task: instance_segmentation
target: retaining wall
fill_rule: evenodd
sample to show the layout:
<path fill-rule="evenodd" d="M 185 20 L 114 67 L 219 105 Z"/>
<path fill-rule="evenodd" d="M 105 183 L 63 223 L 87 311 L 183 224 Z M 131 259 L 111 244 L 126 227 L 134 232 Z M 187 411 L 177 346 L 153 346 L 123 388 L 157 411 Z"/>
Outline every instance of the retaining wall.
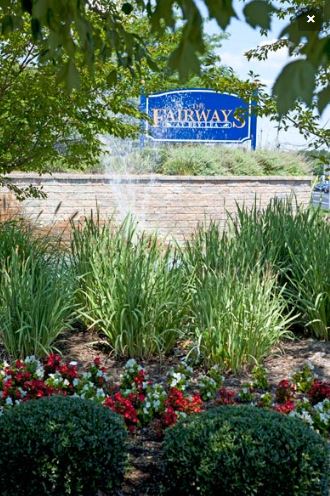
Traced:
<path fill-rule="evenodd" d="M 226 210 L 233 214 L 236 210 L 236 204 L 252 206 L 255 199 L 262 208 L 274 197 L 284 198 L 292 193 L 296 195 L 298 202 L 307 205 L 310 200 L 312 178 L 308 176 L 298 177 L 288 177 L 278 176 L 264 177 L 236 176 L 232 177 L 216 176 L 197 177 L 185 176 L 117 176 L 77 174 L 61 174 L 52 175 L 14 174 L 10 176 L 15 184 L 22 187 L 32 184 L 41 186 L 47 195 L 47 199 L 29 199 L 19 203 L 11 193 L 4 189 L 0 190 L 0 220 L 20 214 L 44 227 L 54 226 L 56 230 L 68 229 L 69 219 L 74 215 L 76 221 L 96 210 L 96 204 L 103 218 L 113 215 L 117 221 L 123 220 L 128 211 L 133 212 L 141 227 L 147 230 L 156 230 L 162 235 L 169 237 L 173 236 L 179 241 L 189 236 L 199 222 L 212 218 L 225 226 Z"/>

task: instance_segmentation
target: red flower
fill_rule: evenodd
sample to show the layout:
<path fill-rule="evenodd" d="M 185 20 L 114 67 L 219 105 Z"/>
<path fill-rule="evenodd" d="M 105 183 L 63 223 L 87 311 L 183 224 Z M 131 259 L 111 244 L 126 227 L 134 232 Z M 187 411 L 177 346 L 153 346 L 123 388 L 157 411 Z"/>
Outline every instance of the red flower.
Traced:
<path fill-rule="evenodd" d="M 314 405 L 318 403 L 323 401 L 325 399 L 330 399 L 330 383 L 324 381 L 314 380 L 314 381 L 311 388 L 308 393 L 308 397 L 313 406 Z"/>
<path fill-rule="evenodd" d="M 295 391 L 295 385 L 290 382 L 289 380 L 285 379 L 279 382 L 277 386 L 275 394 L 276 400 L 279 403 L 285 403 L 289 400 L 293 398 Z"/>
<path fill-rule="evenodd" d="M 235 391 L 229 389 L 225 387 L 222 387 L 218 392 L 217 402 L 222 405 L 227 405 L 234 404 L 234 399 L 236 395 Z"/>
<path fill-rule="evenodd" d="M 101 363 L 101 359 L 98 355 L 97 357 L 95 357 L 93 362 L 95 366 L 100 367 Z"/>
<path fill-rule="evenodd" d="M 54 390 L 46 385 L 43 380 L 33 379 L 30 381 L 26 381 L 24 384 L 24 389 L 27 393 L 27 394 L 24 399 L 25 401 L 29 399 L 33 399 L 52 395 L 54 392 Z"/>
<path fill-rule="evenodd" d="M 165 402 L 165 408 L 171 408 L 175 411 L 182 412 L 189 414 L 193 413 L 197 413 L 201 411 L 203 402 L 199 394 L 195 394 L 191 397 L 185 397 L 183 392 L 176 388 L 171 388 L 169 392 L 168 396 Z"/>
<path fill-rule="evenodd" d="M 178 417 L 176 413 L 173 408 L 173 407 L 168 406 L 162 416 L 162 423 L 164 427 L 168 427 L 175 424 L 177 420 Z"/>
<path fill-rule="evenodd" d="M 106 398 L 103 404 L 108 407 L 115 412 L 123 416 L 128 429 L 132 432 L 134 431 L 138 422 L 137 412 L 132 403 L 129 399 L 124 397 L 120 392 L 116 392 L 113 397 Z"/>
<path fill-rule="evenodd" d="M 56 372 L 59 368 L 61 364 L 61 356 L 58 354 L 51 354 L 45 359 L 44 363 L 44 367 L 47 374 Z"/>
<path fill-rule="evenodd" d="M 77 367 L 76 365 L 65 364 L 59 366 L 58 370 L 64 379 L 65 378 L 71 380 L 75 378 L 77 378 L 78 374 Z"/>
<path fill-rule="evenodd" d="M 294 410 L 295 406 L 295 404 L 292 400 L 288 400 L 284 402 L 286 403 L 277 404 L 274 406 L 274 410 L 280 413 L 287 414 Z"/>

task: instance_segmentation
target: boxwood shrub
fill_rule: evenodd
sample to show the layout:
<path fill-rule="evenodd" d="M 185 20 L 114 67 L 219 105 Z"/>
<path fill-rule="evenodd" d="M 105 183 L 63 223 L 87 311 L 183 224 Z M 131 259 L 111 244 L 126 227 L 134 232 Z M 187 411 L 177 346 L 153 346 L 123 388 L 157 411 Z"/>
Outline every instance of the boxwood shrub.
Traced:
<path fill-rule="evenodd" d="M 175 426 L 166 431 L 163 451 L 164 473 L 164 494 L 220 496 L 328 496 L 327 488 L 329 463 L 329 453 L 327 443 L 300 420 L 277 413 L 250 406 L 222 406 L 180 421 Z"/>
<path fill-rule="evenodd" d="M 99 489 L 111 495 L 121 483 L 126 459 L 126 431 L 121 418 L 103 406 L 79 398 L 54 396 L 42 399 L 28 401 L 9 410 L 0 417 L 0 496 L 39 496 L 54 495 L 58 496 L 71 495 L 96 496 Z"/>

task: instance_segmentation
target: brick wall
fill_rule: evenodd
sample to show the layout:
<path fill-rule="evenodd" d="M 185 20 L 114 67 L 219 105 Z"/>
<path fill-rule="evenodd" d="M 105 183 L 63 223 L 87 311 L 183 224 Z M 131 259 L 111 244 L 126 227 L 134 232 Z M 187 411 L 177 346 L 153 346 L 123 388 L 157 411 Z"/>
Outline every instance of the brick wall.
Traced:
<path fill-rule="evenodd" d="M 96 209 L 96 203 L 103 218 L 114 214 L 117 221 L 123 219 L 128 211 L 132 211 L 142 228 L 149 230 L 157 229 L 160 234 L 174 237 L 180 241 L 192 232 L 197 223 L 211 218 L 225 224 L 226 210 L 232 213 L 236 211 L 236 203 L 251 206 L 257 198 L 259 206 L 265 206 L 273 196 L 284 198 L 294 191 L 299 203 L 309 204 L 311 189 L 311 177 L 284 177 L 280 176 L 266 177 L 225 177 L 221 176 L 207 177 L 173 176 L 118 176 L 71 174 L 58 174 L 41 176 L 29 174 L 12 174 L 12 179 L 18 186 L 41 185 L 47 194 L 47 199 L 28 199 L 21 203 L 17 202 L 11 193 L 0 189 L 0 220 L 19 214 L 39 223 L 42 228 L 52 225 L 61 230 L 67 227 L 69 219 L 74 215 L 76 220 Z"/>

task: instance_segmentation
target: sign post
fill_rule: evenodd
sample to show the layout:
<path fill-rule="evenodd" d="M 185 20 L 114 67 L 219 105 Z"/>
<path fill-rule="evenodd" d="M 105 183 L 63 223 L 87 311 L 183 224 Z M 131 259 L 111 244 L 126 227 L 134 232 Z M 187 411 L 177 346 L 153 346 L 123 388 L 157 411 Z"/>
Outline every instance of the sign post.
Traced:
<path fill-rule="evenodd" d="M 222 94 L 210 89 L 182 89 L 147 95 L 141 95 L 140 110 L 148 115 L 149 119 L 144 126 L 144 134 L 146 138 L 156 142 L 203 142 L 242 143 L 249 140 L 253 150 L 256 146 L 256 115 L 252 113 L 253 102 L 247 103 L 235 95 L 227 94 Z"/>

